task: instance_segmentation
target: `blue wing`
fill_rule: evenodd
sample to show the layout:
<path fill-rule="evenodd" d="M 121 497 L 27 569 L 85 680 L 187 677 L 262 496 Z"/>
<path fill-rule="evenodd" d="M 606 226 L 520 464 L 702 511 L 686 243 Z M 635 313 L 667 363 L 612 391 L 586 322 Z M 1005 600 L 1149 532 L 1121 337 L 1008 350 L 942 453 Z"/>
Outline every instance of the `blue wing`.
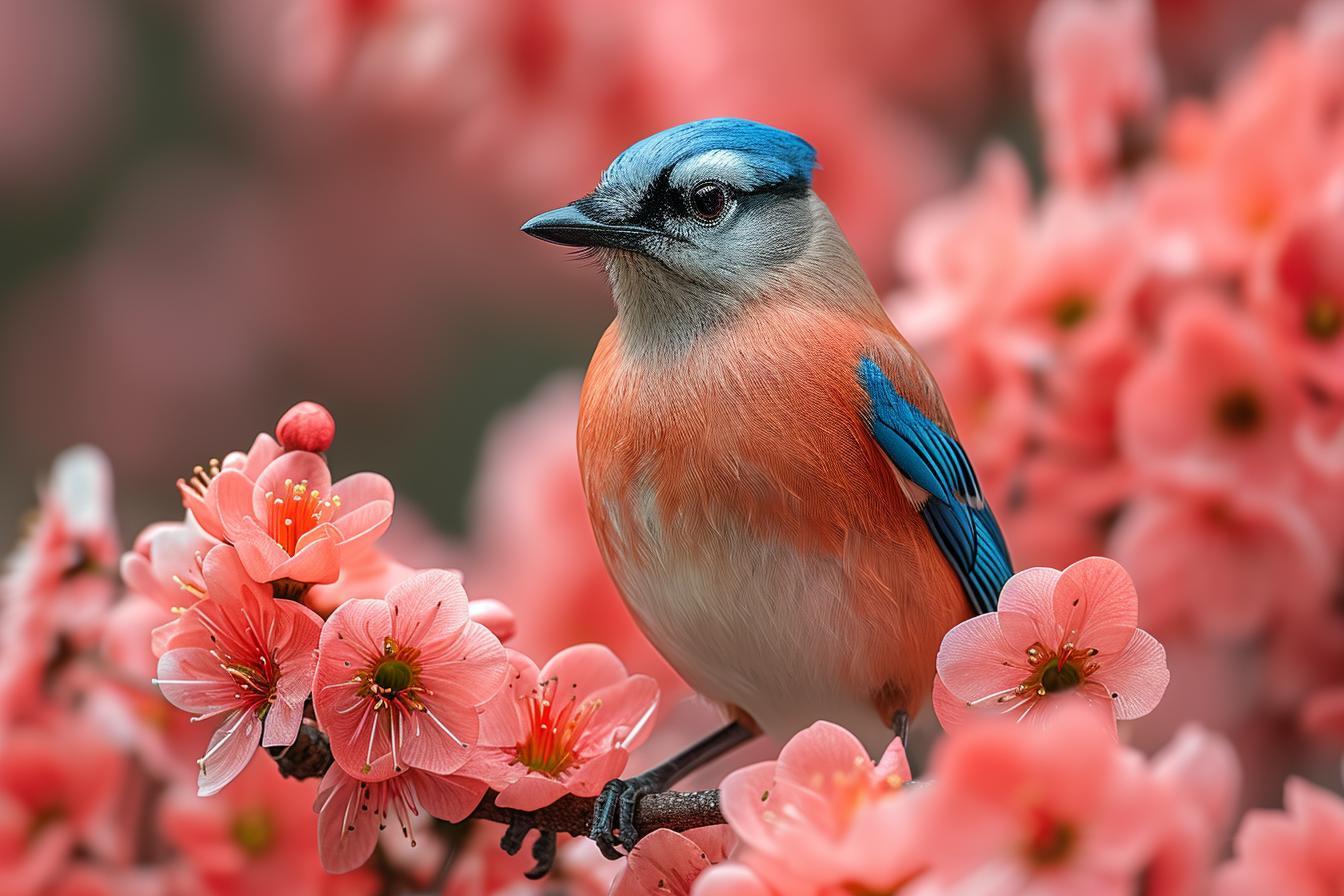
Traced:
<path fill-rule="evenodd" d="M 871 428 L 873 436 L 900 473 L 930 494 L 921 512 L 935 540 L 957 574 L 972 608 L 978 613 L 994 612 L 1002 586 L 1013 573 L 1006 543 L 992 511 L 984 499 L 972 467 L 961 445 L 898 393 L 876 362 L 866 357 L 859 362 L 858 375 L 871 401 Z"/>

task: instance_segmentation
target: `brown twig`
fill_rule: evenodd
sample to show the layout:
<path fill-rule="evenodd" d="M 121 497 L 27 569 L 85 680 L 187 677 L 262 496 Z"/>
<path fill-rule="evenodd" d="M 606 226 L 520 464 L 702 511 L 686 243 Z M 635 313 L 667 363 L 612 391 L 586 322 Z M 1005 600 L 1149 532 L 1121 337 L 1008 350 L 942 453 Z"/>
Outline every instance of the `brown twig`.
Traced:
<path fill-rule="evenodd" d="M 532 812 L 499 807 L 495 802 L 497 793 L 488 792 L 469 817 L 499 823 L 522 830 L 530 829 L 581 836 L 588 835 L 592 822 L 595 799 L 567 795 L 550 805 Z M 692 792 L 667 791 L 643 796 L 636 809 L 636 826 L 644 833 L 660 828 L 682 831 L 724 823 L 717 790 Z M 294 744 L 288 749 L 271 751 L 283 776 L 303 779 L 323 776 L 332 763 L 328 738 L 310 719 L 306 719 Z"/>

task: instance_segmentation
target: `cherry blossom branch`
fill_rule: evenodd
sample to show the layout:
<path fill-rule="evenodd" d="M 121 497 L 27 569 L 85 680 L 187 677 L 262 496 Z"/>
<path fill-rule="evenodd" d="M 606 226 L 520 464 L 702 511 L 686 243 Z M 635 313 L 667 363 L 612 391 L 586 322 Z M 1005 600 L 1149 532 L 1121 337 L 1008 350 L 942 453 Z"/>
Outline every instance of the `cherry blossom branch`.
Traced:
<path fill-rule="evenodd" d="M 525 811 L 500 807 L 495 804 L 496 793 L 490 791 L 468 818 L 499 822 L 524 835 L 529 829 L 584 837 L 590 832 L 596 799 L 566 795 L 551 805 L 533 811 Z M 649 794 L 641 799 L 636 809 L 636 826 L 644 833 L 663 827 L 677 832 L 724 823 L 717 789 L 692 792 L 669 791 Z M 272 753 L 283 776 L 301 779 L 321 777 L 333 762 L 327 736 L 309 719 L 305 719 L 295 743 L 287 749 L 272 749 Z"/>

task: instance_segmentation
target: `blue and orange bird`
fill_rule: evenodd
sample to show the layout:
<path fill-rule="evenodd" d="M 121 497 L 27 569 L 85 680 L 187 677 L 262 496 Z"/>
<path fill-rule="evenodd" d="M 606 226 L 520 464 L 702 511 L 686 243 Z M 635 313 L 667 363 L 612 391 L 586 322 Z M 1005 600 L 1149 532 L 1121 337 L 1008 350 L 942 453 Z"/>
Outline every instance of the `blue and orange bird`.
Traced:
<path fill-rule="evenodd" d="M 578 431 L 579 458 L 591 521 L 608 569 L 641 628 L 691 686 L 729 711 L 729 726 L 644 776 L 608 785 L 600 801 L 593 835 L 609 856 L 636 842 L 635 800 L 761 731 L 781 742 L 821 718 L 842 724 L 879 752 L 927 698 L 942 636 L 970 614 L 992 611 L 1012 568 L 1005 543 L 930 372 L 892 323 L 834 218 L 812 189 L 815 150 L 798 136 L 742 119 L 712 119 L 682 125 L 641 140 L 615 158 L 591 194 L 523 225 L 531 236 L 596 252 L 609 277 L 617 314 L 596 349 L 584 383 Z"/>

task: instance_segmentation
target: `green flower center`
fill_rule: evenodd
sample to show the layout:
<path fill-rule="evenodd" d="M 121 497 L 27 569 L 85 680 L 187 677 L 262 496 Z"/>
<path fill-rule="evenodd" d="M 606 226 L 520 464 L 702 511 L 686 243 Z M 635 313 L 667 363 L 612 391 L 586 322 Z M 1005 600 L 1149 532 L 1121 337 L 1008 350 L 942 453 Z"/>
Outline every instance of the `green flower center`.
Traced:
<path fill-rule="evenodd" d="M 1056 326 L 1061 330 L 1071 330 L 1080 324 L 1090 316 L 1094 308 L 1094 302 L 1090 295 L 1080 292 L 1066 294 L 1052 309 L 1052 318 Z"/>
<path fill-rule="evenodd" d="M 1304 327 L 1309 336 L 1320 342 L 1331 342 L 1344 328 L 1344 304 L 1327 295 L 1317 295 L 1308 306 L 1304 320 Z"/>
<path fill-rule="evenodd" d="M 1041 671 L 1040 686 L 1048 693 L 1055 693 L 1073 688 L 1080 684 L 1083 679 L 1083 675 L 1073 662 L 1058 663 L 1053 661 Z"/>
<path fill-rule="evenodd" d="M 408 663 L 397 659 L 383 659 L 375 669 L 373 675 L 373 682 L 384 690 L 395 693 L 406 689 L 411 685 L 413 677 L 413 669 Z"/>
<path fill-rule="evenodd" d="M 273 844 L 275 833 L 274 824 L 269 814 L 264 809 L 249 809 L 238 815 L 234 820 L 231 833 L 236 844 L 249 856 L 255 858 L 265 854 Z"/>

